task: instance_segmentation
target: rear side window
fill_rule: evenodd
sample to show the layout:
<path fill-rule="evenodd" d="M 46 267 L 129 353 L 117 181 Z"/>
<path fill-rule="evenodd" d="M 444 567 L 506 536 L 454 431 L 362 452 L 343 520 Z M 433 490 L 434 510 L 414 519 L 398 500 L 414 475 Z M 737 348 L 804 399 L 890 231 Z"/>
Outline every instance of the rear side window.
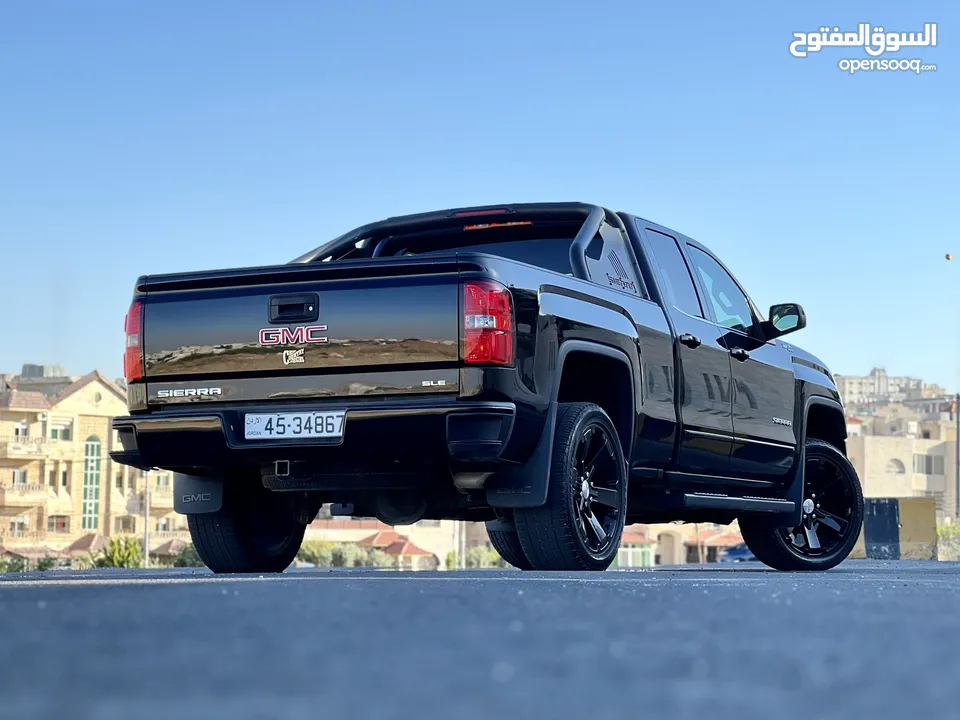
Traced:
<path fill-rule="evenodd" d="M 569 257 L 571 240 L 564 238 L 549 239 L 520 240 L 478 244 L 469 244 L 456 247 L 456 252 L 461 253 L 473 252 L 490 254 L 524 263 L 567 275 L 572 275 Z M 401 254 L 408 255 L 418 254 L 422 255 L 449 254 L 451 249 L 416 252 L 407 250 Z"/>
<path fill-rule="evenodd" d="M 645 227 L 644 231 L 653 252 L 656 263 L 659 267 L 666 301 L 683 312 L 696 317 L 705 317 L 689 268 L 675 239 L 667 235 Z"/>

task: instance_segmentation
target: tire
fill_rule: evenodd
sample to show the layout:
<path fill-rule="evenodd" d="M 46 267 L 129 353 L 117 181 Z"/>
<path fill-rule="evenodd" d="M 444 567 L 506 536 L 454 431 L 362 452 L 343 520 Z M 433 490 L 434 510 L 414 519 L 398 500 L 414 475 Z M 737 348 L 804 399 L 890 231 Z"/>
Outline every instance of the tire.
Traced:
<path fill-rule="evenodd" d="M 533 566 L 527 558 L 521 545 L 515 525 L 497 520 L 486 522 L 486 530 L 490 543 L 503 560 L 512 566 L 521 570 L 533 570 Z"/>
<path fill-rule="evenodd" d="M 514 518 L 520 544 L 533 569 L 559 571 L 602 571 L 609 567 L 617 555 L 626 518 L 627 474 L 622 448 L 612 421 L 598 405 L 587 403 L 565 403 L 558 406 L 546 502 L 542 507 L 514 510 Z M 593 478 L 593 482 L 583 481 L 582 472 Z M 603 540 L 595 529 L 598 525 L 602 529 Z M 588 498 L 584 497 L 585 486 L 589 489 Z M 589 521 L 590 516 L 596 521 L 596 525 Z M 592 465 L 593 471 L 583 466 Z M 588 462 L 594 454 L 593 464 Z"/>
<path fill-rule="evenodd" d="M 197 553 L 206 566 L 215 573 L 281 573 L 293 562 L 302 543 L 306 526 L 297 521 L 287 500 L 269 491 L 256 489 L 252 492 L 240 492 L 227 486 L 224 493 L 224 506 L 216 513 L 188 516 L 188 526 Z"/>
<path fill-rule="evenodd" d="M 744 541 L 756 558 L 771 568 L 782 571 L 826 571 L 838 565 L 849 556 L 859 537 L 863 522 L 863 497 L 861 485 L 854 467 L 841 451 L 825 441 L 810 439 L 805 446 L 803 523 L 795 528 L 772 528 L 759 518 L 747 516 L 740 519 L 740 528 Z M 814 548 L 811 540 L 811 534 L 820 548 Z"/>

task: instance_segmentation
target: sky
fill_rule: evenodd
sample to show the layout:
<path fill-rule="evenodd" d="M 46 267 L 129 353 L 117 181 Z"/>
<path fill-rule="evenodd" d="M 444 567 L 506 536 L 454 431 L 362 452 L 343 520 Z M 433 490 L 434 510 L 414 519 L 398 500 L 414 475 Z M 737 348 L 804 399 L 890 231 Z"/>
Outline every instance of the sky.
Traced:
<path fill-rule="evenodd" d="M 842 374 L 865 374 L 874 366 L 960 388 L 960 36 L 960 4 L 948 2 L 636 2 L 438 2 L 178 0 L 156 3 L 6 0 L 0 14 L 0 372 L 18 372 L 23 363 L 62 364 L 71 375 L 99 369 L 114 378 L 122 375 L 123 320 L 138 275 L 283 263 L 356 226 L 397 214 L 490 203 L 577 200 L 634 213 L 692 236 L 716 252 L 762 309 L 779 302 L 800 302 L 809 326 L 789 338 Z M 862 48 L 825 47 L 800 58 L 789 53 L 793 34 L 828 26 L 854 32 L 862 22 L 893 32 L 921 32 L 925 23 L 937 23 L 937 46 L 902 50 L 889 56 L 937 64 L 936 72 L 843 72 L 839 61 L 869 57 Z"/>

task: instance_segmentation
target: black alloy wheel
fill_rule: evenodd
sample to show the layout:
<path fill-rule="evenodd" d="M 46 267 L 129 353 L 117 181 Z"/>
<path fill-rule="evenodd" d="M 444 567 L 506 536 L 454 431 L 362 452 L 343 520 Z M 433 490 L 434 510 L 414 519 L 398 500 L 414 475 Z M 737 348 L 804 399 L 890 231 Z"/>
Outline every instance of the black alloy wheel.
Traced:
<path fill-rule="evenodd" d="M 605 570 L 614 560 L 620 545 L 627 509 L 627 471 L 619 438 L 610 417 L 598 406 L 588 403 L 566 403 L 560 405 L 557 418 L 546 505 L 537 508 L 519 509 L 514 514 L 519 539 L 525 555 L 535 570 Z"/>
<path fill-rule="evenodd" d="M 575 452 L 575 466 L 576 480 L 579 484 L 574 496 L 574 511 L 581 537 L 591 553 L 596 556 L 602 555 L 613 541 L 617 541 L 617 525 L 622 519 L 622 505 L 616 452 L 607 429 L 600 422 L 593 422 L 579 435 Z"/>
<path fill-rule="evenodd" d="M 748 517 L 742 518 L 740 524 L 744 540 L 757 558 L 769 566 L 781 570 L 825 570 L 834 567 L 847 558 L 858 540 L 863 520 L 863 500 L 862 489 L 855 470 L 849 460 L 834 446 L 819 440 L 808 440 L 806 447 L 804 469 L 804 492 L 801 506 L 802 516 L 801 523 L 795 527 L 771 529 Z"/>
<path fill-rule="evenodd" d="M 831 555 L 841 546 L 852 528 L 857 500 L 849 483 L 844 482 L 843 469 L 832 459 L 819 455 L 806 458 L 805 467 L 804 498 L 802 502 L 803 519 L 801 525 L 794 528 L 779 529 L 793 551 L 804 558 L 817 558 Z"/>

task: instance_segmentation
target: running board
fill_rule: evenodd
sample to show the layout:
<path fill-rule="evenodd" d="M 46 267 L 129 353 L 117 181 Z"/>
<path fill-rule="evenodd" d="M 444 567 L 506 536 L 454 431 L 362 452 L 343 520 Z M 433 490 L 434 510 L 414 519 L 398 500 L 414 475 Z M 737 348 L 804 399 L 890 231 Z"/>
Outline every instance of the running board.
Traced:
<path fill-rule="evenodd" d="M 686 493 L 683 497 L 683 505 L 689 508 L 727 510 L 746 512 L 786 513 L 795 511 L 797 505 L 792 501 L 766 498 L 744 497 L 702 493 Z"/>

